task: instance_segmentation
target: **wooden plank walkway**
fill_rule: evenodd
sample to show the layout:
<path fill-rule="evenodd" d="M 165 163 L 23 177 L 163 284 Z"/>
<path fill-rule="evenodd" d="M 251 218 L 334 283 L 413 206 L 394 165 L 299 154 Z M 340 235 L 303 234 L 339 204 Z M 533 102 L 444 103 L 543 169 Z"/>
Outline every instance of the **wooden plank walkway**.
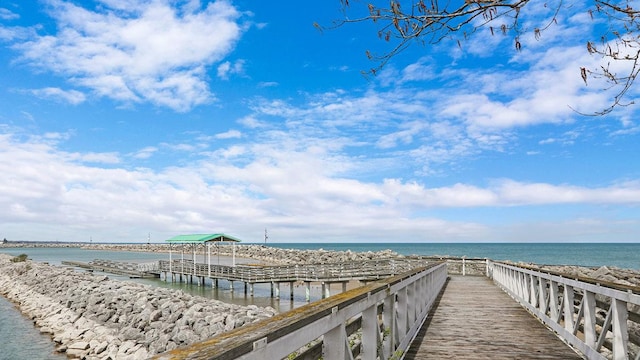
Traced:
<path fill-rule="evenodd" d="M 488 278 L 481 276 L 451 276 L 436 304 L 437 308 L 427 319 L 404 359 L 558 359 L 567 360 L 583 358 L 558 338 L 555 334 L 536 319 Z"/>

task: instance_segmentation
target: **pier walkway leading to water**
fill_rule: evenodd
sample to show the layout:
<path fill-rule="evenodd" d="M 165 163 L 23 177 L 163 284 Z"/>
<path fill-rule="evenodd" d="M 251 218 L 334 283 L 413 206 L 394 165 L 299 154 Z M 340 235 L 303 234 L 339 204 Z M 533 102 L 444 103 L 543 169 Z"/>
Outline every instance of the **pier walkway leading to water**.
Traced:
<path fill-rule="evenodd" d="M 450 276 L 442 294 L 435 305 L 435 310 L 431 313 L 406 354 L 405 359 L 417 360 L 430 359 L 493 359 L 497 360 L 506 359 L 560 359 L 567 360 L 583 358 L 564 343 L 552 332 L 536 319 L 488 278 L 483 276 Z"/>
<path fill-rule="evenodd" d="M 434 263 L 336 295 L 278 315 L 273 318 L 236 329 L 203 342 L 158 355 L 156 359 L 203 359 L 220 360 L 243 359 L 322 359 L 326 360 L 427 359 L 539 359 L 640 360 L 640 288 L 576 277 L 483 259 L 462 259 L 446 259 L 446 263 Z"/>

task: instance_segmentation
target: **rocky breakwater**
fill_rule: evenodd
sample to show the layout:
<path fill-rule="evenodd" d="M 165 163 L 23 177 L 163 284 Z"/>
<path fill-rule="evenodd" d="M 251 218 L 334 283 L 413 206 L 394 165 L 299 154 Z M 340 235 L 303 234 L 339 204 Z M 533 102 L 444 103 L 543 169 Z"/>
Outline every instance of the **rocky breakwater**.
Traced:
<path fill-rule="evenodd" d="M 231 257 L 232 256 L 260 261 L 269 264 L 282 264 L 286 265 L 303 264 L 315 264 L 338 263 L 394 258 L 403 258 L 405 257 L 389 249 L 378 251 L 354 252 L 349 250 L 341 251 L 318 249 L 311 250 L 289 249 L 253 244 L 243 244 L 215 246 L 215 242 L 211 252 L 213 254 Z M 95 244 L 81 246 L 86 249 L 120 251 L 137 251 L 160 252 L 168 252 L 170 247 L 166 244 Z M 197 254 L 206 254 L 207 250 L 203 247 L 198 247 Z M 177 245 L 172 248 L 174 252 L 180 252 L 180 246 Z M 190 253 L 193 250 L 189 247 L 186 252 Z"/>
<path fill-rule="evenodd" d="M 148 286 L 131 282 L 111 280 L 106 277 L 28 261 L 22 262 L 12 262 L 13 257 L 0 254 L 0 294 L 14 302 L 25 315 L 32 319 L 41 332 L 50 334 L 57 345 L 58 351 L 65 352 L 69 358 L 98 359 L 145 359 L 155 354 L 200 341 L 240 326 L 274 316 L 275 310 L 271 308 L 262 308 L 255 306 L 240 306 L 189 295 L 179 291 Z"/>
<path fill-rule="evenodd" d="M 519 263 L 519 264 L 544 271 L 548 271 L 561 274 L 566 277 L 570 277 L 592 279 L 598 281 L 615 284 L 638 287 L 640 286 L 640 271 L 631 269 L 625 269 L 611 266 L 591 267 L 572 265 L 541 265 L 529 263 Z"/>
<path fill-rule="evenodd" d="M 391 250 L 371 251 L 362 252 L 326 250 L 322 249 L 306 250 L 277 248 L 260 245 L 244 245 L 240 246 L 236 246 L 236 256 L 254 259 L 258 259 L 269 263 L 286 264 L 314 264 L 343 263 L 355 261 L 361 261 L 405 257 Z M 226 252 L 232 249 L 225 249 Z M 225 255 L 232 255 L 230 253 Z"/>

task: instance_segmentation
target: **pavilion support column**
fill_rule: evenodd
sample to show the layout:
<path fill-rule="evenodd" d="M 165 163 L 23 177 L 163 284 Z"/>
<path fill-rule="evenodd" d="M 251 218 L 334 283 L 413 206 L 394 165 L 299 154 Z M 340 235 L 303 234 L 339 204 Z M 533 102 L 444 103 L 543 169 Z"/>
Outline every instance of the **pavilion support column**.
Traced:
<path fill-rule="evenodd" d="M 305 300 L 308 302 L 310 302 L 310 282 L 306 281 L 305 282 L 304 284 L 305 288 Z"/>
<path fill-rule="evenodd" d="M 275 292 L 275 296 L 279 301 L 280 297 L 280 284 L 282 283 L 278 282 L 276 285 Z"/>
<path fill-rule="evenodd" d="M 229 280 L 230 286 L 230 291 L 233 292 L 234 290 L 234 285 L 233 280 Z"/>
<path fill-rule="evenodd" d="M 196 244 L 193 244 L 192 246 L 192 250 L 193 258 L 192 256 L 193 264 L 193 275 L 196 275 Z"/>
<path fill-rule="evenodd" d="M 290 282 L 289 284 L 290 290 L 290 299 L 293 300 L 294 300 L 294 282 Z"/>
<path fill-rule="evenodd" d="M 211 254 L 210 243 L 207 243 L 207 261 L 208 267 L 207 265 L 208 271 L 208 277 L 211 278 Z"/>
<path fill-rule="evenodd" d="M 184 245 L 182 245 L 181 248 L 181 272 L 180 270 L 181 275 L 180 278 L 182 283 L 182 274 L 184 274 Z"/>
<path fill-rule="evenodd" d="M 173 273 L 172 265 L 172 244 L 169 244 L 169 273 Z"/>

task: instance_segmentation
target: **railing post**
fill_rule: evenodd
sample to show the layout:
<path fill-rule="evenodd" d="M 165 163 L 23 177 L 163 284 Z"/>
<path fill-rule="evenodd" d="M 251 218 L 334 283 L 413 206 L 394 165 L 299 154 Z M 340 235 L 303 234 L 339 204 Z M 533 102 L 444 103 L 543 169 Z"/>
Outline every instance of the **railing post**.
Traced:
<path fill-rule="evenodd" d="M 575 328 L 574 321 L 574 292 L 573 287 L 565 284 L 563 293 L 564 297 L 563 301 L 564 303 L 564 327 L 568 332 L 573 333 Z"/>
<path fill-rule="evenodd" d="M 585 342 L 588 347 L 594 348 L 597 340 L 597 336 L 595 327 L 596 323 L 596 310 L 595 293 L 588 291 L 584 291 L 583 295 L 583 299 L 582 303 L 584 314 L 584 328 Z"/>
<path fill-rule="evenodd" d="M 559 321 L 558 314 L 559 316 L 559 307 L 558 300 L 559 296 L 558 292 L 559 290 L 557 281 L 550 280 L 549 298 L 550 316 L 555 322 Z"/>
<path fill-rule="evenodd" d="M 613 319 L 612 326 L 613 338 L 612 342 L 613 348 L 613 360 L 626 360 L 627 358 L 629 336 L 627 324 L 628 316 L 627 303 L 621 300 L 616 299 L 612 299 L 611 308 L 612 306 L 612 315 Z"/>
<path fill-rule="evenodd" d="M 532 274 L 528 277 L 530 277 L 530 296 L 528 300 L 528 301 L 533 307 L 537 307 L 537 291 L 536 293 L 537 285 L 537 277 Z"/>
<path fill-rule="evenodd" d="M 396 318 L 395 313 L 395 293 L 389 293 L 386 297 L 384 301 L 383 308 L 383 344 L 382 349 L 383 351 L 382 358 L 387 360 L 395 349 L 397 328 L 395 322 Z"/>
<path fill-rule="evenodd" d="M 397 316 L 397 331 L 398 339 L 402 339 L 407 332 L 407 300 L 407 288 L 405 287 L 398 291 Z"/>
<path fill-rule="evenodd" d="M 532 282 L 533 282 L 533 278 L 530 274 L 523 273 L 524 284 L 526 287 L 525 292 L 525 296 L 524 298 L 527 303 L 531 303 L 531 297 L 534 296 L 532 292 L 533 287 Z"/>
<path fill-rule="evenodd" d="M 489 262 L 489 259 L 485 259 L 485 266 L 486 276 L 490 278 L 494 278 L 493 277 L 492 271 L 490 276 Z"/>
<path fill-rule="evenodd" d="M 415 290 L 416 286 L 415 281 L 407 286 L 407 328 L 412 324 L 413 324 L 417 317 L 416 314 L 416 306 L 419 299 L 417 299 Z"/>
<path fill-rule="evenodd" d="M 362 359 L 376 359 L 377 355 L 377 347 L 379 335 L 377 316 L 377 304 L 369 307 L 362 312 Z"/>
<path fill-rule="evenodd" d="M 465 276 L 466 276 L 466 260 L 464 256 L 462 259 L 462 275 Z"/>
<path fill-rule="evenodd" d="M 324 334 L 323 345 L 323 354 L 322 358 L 329 360 L 342 360 L 346 359 L 347 351 L 348 350 L 350 353 L 350 349 L 347 349 L 347 341 L 346 332 L 344 323 L 343 323 Z"/>
<path fill-rule="evenodd" d="M 547 291 L 546 284 L 546 280 L 539 276 L 538 281 L 538 307 L 540 312 L 544 314 L 546 314 L 546 307 L 547 309 L 546 301 Z"/>

